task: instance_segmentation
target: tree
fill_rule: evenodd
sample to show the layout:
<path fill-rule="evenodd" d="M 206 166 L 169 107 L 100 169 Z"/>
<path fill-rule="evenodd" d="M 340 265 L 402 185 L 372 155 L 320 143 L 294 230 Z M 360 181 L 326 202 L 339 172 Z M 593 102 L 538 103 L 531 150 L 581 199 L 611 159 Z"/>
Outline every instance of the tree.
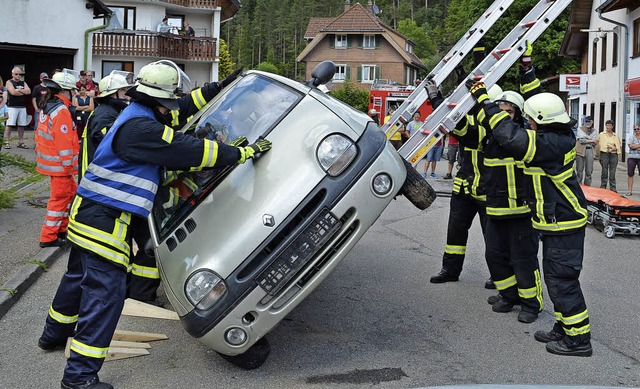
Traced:
<path fill-rule="evenodd" d="M 232 60 L 225 40 L 221 39 L 219 41 L 219 79 L 223 79 L 234 71 L 236 70 L 236 65 Z"/>
<path fill-rule="evenodd" d="M 366 113 L 368 109 L 369 93 L 368 91 L 355 87 L 351 82 L 345 82 L 342 87 L 332 92 L 332 96 L 342 101 L 356 109 Z"/>
<path fill-rule="evenodd" d="M 268 72 L 276 74 L 280 74 L 277 66 L 269 62 L 264 61 L 258 64 L 254 69 L 256 70 Z"/>

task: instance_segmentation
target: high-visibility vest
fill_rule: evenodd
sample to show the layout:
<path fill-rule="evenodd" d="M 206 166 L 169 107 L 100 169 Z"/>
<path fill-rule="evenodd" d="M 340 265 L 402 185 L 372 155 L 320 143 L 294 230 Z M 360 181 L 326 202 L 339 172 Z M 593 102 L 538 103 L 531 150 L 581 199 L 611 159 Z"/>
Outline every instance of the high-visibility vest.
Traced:
<path fill-rule="evenodd" d="M 35 136 L 36 144 L 36 171 L 44 175 L 53 176 L 67 176 L 77 174 L 78 170 L 78 163 L 79 145 L 74 123 L 68 108 L 70 101 L 59 95 L 55 95 L 59 100 L 49 103 L 39 118 Z"/>

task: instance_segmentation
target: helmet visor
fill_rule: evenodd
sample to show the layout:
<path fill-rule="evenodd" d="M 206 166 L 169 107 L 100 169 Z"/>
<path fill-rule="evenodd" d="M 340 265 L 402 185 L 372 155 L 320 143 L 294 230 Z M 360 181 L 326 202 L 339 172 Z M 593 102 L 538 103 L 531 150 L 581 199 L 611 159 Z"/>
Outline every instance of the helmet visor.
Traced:
<path fill-rule="evenodd" d="M 190 79 L 188 75 L 179 67 L 174 62 L 167 60 L 161 60 L 154 62 L 157 64 L 162 64 L 173 67 L 177 72 L 178 76 L 178 80 L 177 85 L 173 86 L 175 87 L 174 91 L 173 91 L 177 98 L 181 97 L 190 92 L 192 88 L 192 84 Z"/>

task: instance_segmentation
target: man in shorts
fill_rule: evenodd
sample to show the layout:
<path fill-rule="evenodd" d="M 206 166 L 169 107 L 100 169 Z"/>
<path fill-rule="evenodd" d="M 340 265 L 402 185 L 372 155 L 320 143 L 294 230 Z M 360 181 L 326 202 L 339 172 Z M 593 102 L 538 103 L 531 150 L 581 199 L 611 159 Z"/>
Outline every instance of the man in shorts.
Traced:
<path fill-rule="evenodd" d="M 459 147 L 459 143 L 457 139 L 449 134 L 448 139 L 449 139 L 448 144 L 447 154 L 448 166 L 448 170 L 447 174 L 442 178 L 446 179 L 453 179 L 452 174 L 454 165 L 458 158 Z"/>
<path fill-rule="evenodd" d="M 11 149 L 10 138 L 13 128 L 17 126 L 19 139 L 17 147 L 26 149 L 27 147 L 24 143 L 24 127 L 28 125 L 29 121 L 27 117 L 27 110 L 26 108 L 30 98 L 31 90 L 27 84 L 22 80 L 23 70 L 17 66 L 12 69 L 12 78 L 6 82 L 7 93 L 8 99 L 7 98 L 8 117 L 4 134 L 5 143 L 4 148 Z"/>

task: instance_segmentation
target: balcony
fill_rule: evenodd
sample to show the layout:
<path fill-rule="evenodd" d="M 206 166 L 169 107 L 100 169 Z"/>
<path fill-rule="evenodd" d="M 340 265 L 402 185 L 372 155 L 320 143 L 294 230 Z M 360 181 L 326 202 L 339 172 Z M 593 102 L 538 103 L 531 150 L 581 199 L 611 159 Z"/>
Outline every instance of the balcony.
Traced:
<path fill-rule="evenodd" d="M 170 34 L 159 34 L 154 32 L 125 30 L 121 31 L 98 32 L 93 34 L 93 55 L 143 57 L 166 59 L 172 59 L 205 62 L 212 62 L 217 58 L 216 47 L 216 39 L 207 37 L 186 37 Z"/>

